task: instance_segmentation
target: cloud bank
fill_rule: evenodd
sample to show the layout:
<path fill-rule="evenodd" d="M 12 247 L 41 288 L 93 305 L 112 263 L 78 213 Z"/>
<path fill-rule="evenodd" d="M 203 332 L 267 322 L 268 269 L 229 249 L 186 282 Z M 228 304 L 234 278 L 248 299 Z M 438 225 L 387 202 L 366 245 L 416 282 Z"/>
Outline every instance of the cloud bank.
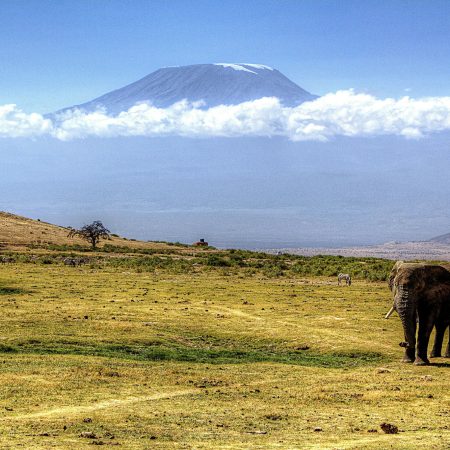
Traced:
<path fill-rule="evenodd" d="M 367 94 L 355 93 L 352 89 L 328 94 L 295 107 L 283 107 L 277 98 L 268 97 L 235 105 L 224 105 L 204 109 L 200 103 L 179 102 L 167 108 L 157 108 L 147 103 L 141 103 L 113 117 L 102 111 L 88 113 L 78 110 L 67 111 L 50 119 L 36 113 L 28 114 L 13 105 L 0 106 L 0 137 L 37 137 L 47 135 L 62 140 L 67 140 L 91 137 L 144 136 L 161 136 L 174 135 L 192 137 L 282 136 L 294 141 L 318 140 L 326 141 L 338 136 L 356 137 L 390 135 L 403 136 L 407 138 L 420 138 L 433 133 L 450 130 L 450 97 L 432 97 L 417 99 L 406 96 L 399 99 L 387 98 L 382 100 Z"/>
<path fill-rule="evenodd" d="M 54 133 L 54 128 L 52 122 L 41 115 L 36 113 L 27 114 L 22 111 L 12 104 L 0 106 L 0 137 L 34 137 Z"/>

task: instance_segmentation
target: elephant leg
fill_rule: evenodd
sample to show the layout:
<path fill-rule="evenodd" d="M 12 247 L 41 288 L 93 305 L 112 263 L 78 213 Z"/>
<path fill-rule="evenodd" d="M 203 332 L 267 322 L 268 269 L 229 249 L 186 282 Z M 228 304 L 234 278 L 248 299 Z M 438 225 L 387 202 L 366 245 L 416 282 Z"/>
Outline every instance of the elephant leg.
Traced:
<path fill-rule="evenodd" d="M 394 298 L 394 306 L 401 320 L 404 332 L 405 342 L 399 345 L 405 348 L 405 352 L 402 361 L 408 363 L 414 362 L 416 350 L 416 331 L 417 327 L 416 316 L 416 300 L 412 293 L 408 289 L 401 285 L 398 285 Z"/>
<path fill-rule="evenodd" d="M 404 355 L 402 361 L 402 362 L 411 363 L 413 363 L 415 360 L 415 348 L 406 347 Z"/>
<path fill-rule="evenodd" d="M 445 358 L 450 358 L 450 325 L 448 328 L 448 342 L 445 354 L 444 355 Z"/>
<path fill-rule="evenodd" d="M 416 351 L 415 345 L 416 341 L 416 320 L 411 320 L 410 327 L 407 333 L 405 330 L 405 342 L 406 340 L 405 352 L 402 361 L 408 363 L 412 363 L 415 361 Z"/>
<path fill-rule="evenodd" d="M 436 323 L 436 332 L 434 344 L 430 356 L 431 358 L 440 357 L 441 357 L 442 346 L 445 332 L 446 329 L 446 325 L 441 323 Z"/>
<path fill-rule="evenodd" d="M 414 315 L 409 314 L 406 318 L 405 315 L 401 308 L 397 304 L 397 311 L 398 311 L 403 324 L 404 329 L 405 343 L 400 345 L 405 347 L 404 355 L 402 361 L 406 363 L 412 363 L 415 361 L 416 351 L 416 335 L 417 323 Z"/>
<path fill-rule="evenodd" d="M 414 362 L 415 365 L 425 365 L 430 363 L 427 356 L 427 352 L 429 340 L 435 322 L 436 314 L 432 307 L 428 307 L 426 308 L 422 308 L 419 311 L 419 327 L 417 345 L 417 354 L 416 358 Z"/>

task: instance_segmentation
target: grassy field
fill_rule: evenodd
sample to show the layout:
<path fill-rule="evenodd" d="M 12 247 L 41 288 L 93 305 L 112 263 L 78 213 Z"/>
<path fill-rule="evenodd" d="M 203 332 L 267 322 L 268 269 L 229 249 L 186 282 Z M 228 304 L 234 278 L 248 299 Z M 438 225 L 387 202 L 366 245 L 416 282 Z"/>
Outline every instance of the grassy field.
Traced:
<path fill-rule="evenodd" d="M 194 255 L 181 265 L 176 252 L 171 263 L 157 264 L 146 255 L 97 256 L 90 263 L 77 267 L 65 267 L 57 253 L 38 259 L 20 253 L 14 262 L 0 264 L 0 403 L 0 448 L 92 448 L 92 444 L 117 445 L 129 449 L 164 448 L 195 449 L 219 448 L 334 449 L 450 449 L 450 361 L 437 358 L 435 366 L 419 367 L 402 364 L 399 343 L 403 338 L 399 318 L 382 319 L 392 302 L 386 282 L 366 280 L 381 268 L 361 272 L 351 287 L 337 287 L 335 277 L 303 275 L 303 272 L 325 273 L 333 260 L 332 274 L 344 264 L 370 266 L 370 262 L 343 259 L 291 261 L 283 257 L 263 262 L 249 254 L 213 253 L 215 257 Z M 383 421 L 398 426 L 398 434 L 384 434 L 380 427 Z"/>

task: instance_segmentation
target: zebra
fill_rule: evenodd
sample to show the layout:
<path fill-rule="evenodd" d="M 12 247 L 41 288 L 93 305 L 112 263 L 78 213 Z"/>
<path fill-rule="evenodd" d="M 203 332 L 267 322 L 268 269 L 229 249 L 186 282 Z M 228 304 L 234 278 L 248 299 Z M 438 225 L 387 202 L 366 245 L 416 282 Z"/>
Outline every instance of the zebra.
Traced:
<path fill-rule="evenodd" d="M 339 273 L 338 276 L 338 285 L 342 284 L 341 283 L 341 281 L 345 281 L 345 284 L 348 286 L 352 285 L 351 284 L 351 276 L 348 274 Z"/>
<path fill-rule="evenodd" d="M 88 262 L 86 258 L 76 257 L 77 258 L 70 257 L 66 257 L 68 258 L 63 259 L 63 263 L 68 266 L 72 266 L 73 267 L 78 266 L 84 264 Z"/>

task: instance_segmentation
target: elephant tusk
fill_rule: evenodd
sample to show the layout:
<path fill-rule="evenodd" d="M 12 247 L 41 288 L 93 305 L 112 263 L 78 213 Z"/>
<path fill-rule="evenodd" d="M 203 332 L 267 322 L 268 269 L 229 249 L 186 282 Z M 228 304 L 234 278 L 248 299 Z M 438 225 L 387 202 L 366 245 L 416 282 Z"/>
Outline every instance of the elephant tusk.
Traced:
<path fill-rule="evenodd" d="M 387 314 L 386 313 L 385 319 L 387 319 L 392 315 L 395 310 L 395 308 L 393 305 Z"/>

